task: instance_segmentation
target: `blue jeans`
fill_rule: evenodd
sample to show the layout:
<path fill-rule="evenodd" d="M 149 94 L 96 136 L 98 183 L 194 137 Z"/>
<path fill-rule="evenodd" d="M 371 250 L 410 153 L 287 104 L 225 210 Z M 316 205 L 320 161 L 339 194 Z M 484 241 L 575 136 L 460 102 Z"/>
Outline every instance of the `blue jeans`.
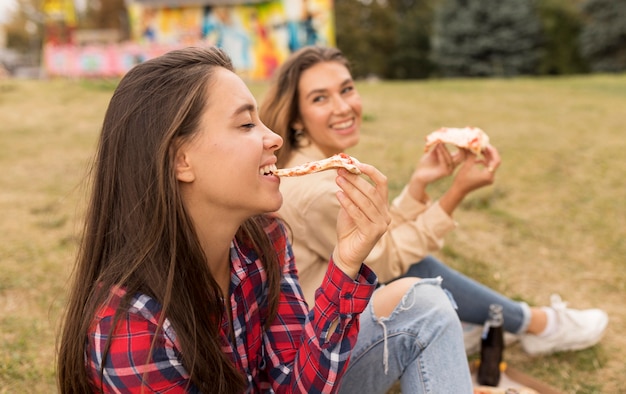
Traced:
<path fill-rule="evenodd" d="M 430 278 L 440 276 L 443 280 L 442 287 L 452 294 L 453 298 L 457 305 L 457 311 L 460 321 L 482 325 L 488 318 L 489 304 L 496 303 L 503 306 L 504 320 L 504 329 L 508 332 L 515 334 L 520 334 L 525 332 L 530 321 L 530 308 L 525 302 L 516 302 L 448 267 L 442 262 L 431 256 L 428 256 L 422 260 L 412 265 L 403 277 L 411 277 Z"/>
<path fill-rule="evenodd" d="M 339 392 L 347 394 L 385 394 L 399 379 L 404 393 L 450 393 L 461 394 L 473 392 L 472 383 L 464 347 L 462 328 L 451 301 L 441 287 L 441 278 L 428 278 L 420 281 L 411 287 L 389 317 L 379 319 L 374 313 L 372 301 L 376 298 L 376 291 L 360 318 L 360 328 L 356 345 L 352 352 L 348 368 L 342 380 Z"/>

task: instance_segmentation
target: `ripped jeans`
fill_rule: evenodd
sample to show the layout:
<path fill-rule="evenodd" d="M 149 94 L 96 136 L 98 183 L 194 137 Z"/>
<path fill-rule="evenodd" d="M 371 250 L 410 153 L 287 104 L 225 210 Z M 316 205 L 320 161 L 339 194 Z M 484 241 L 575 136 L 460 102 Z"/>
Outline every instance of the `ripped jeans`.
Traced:
<path fill-rule="evenodd" d="M 375 316 L 372 300 L 376 299 L 376 291 L 360 318 L 360 329 L 356 345 L 352 352 L 349 364 L 338 392 L 348 394 L 385 394 L 396 382 L 400 380 L 403 393 L 450 393 L 461 394 L 473 392 L 472 383 L 464 347 L 462 328 L 451 301 L 441 287 L 441 278 L 429 278 L 421 280 L 410 288 L 388 318 L 379 318 Z"/>
<path fill-rule="evenodd" d="M 461 321 L 481 325 L 488 319 L 489 304 L 495 303 L 503 306 L 504 320 L 504 327 L 505 331 L 515 334 L 525 333 L 530 322 L 530 307 L 524 302 L 514 301 L 478 282 L 451 268 L 432 256 L 428 256 L 411 266 L 403 277 L 417 277 L 422 278 L 443 277 L 443 288 L 450 293 L 457 304 L 457 313 Z"/>

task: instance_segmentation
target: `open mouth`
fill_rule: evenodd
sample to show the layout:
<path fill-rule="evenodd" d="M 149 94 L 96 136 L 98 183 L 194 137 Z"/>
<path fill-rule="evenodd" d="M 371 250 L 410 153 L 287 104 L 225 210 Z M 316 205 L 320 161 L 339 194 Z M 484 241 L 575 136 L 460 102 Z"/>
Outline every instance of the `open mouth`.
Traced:
<path fill-rule="evenodd" d="M 266 176 L 273 175 L 277 168 L 275 164 L 271 164 L 260 168 L 259 170 L 259 174 L 263 176 Z"/>

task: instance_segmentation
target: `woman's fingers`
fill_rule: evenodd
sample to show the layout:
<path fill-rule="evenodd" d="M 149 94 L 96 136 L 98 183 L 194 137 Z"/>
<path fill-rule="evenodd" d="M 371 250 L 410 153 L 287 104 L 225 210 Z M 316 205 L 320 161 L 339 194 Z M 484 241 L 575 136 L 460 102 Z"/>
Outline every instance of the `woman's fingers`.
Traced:
<path fill-rule="evenodd" d="M 387 178 L 372 166 L 360 163 L 358 168 L 372 180 L 373 184 L 369 182 L 363 177 L 348 172 L 342 169 L 338 171 L 337 183 L 341 189 L 336 194 L 342 208 L 339 213 L 337 224 L 337 232 L 338 242 L 333 254 L 336 264 L 348 274 L 358 269 L 378 240 L 385 232 L 391 220 L 388 210 L 387 191 Z"/>
<path fill-rule="evenodd" d="M 452 153 L 452 159 L 455 167 L 457 166 L 465 160 L 467 156 L 467 150 L 463 149 L 459 149 Z"/>
<path fill-rule="evenodd" d="M 484 151 L 481 157 L 477 156 L 474 154 L 468 154 L 464 162 L 461 166 L 455 177 L 454 181 L 458 187 L 466 193 L 468 193 L 479 188 L 492 184 L 495 178 L 495 170 L 499 164 L 499 160 L 493 160 L 496 158 L 490 152 Z"/>
<path fill-rule="evenodd" d="M 351 174 L 341 169 L 338 174 L 338 183 L 346 195 L 356 207 L 372 221 L 379 220 L 380 216 L 384 217 L 388 217 L 388 189 L 386 176 L 372 166 L 367 164 L 361 163 L 359 166 L 363 174 L 367 175 L 373 182 L 373 184 L 362 177 Z"/>
<path fill-rule="evenodd" d="M 499 167 L 501 163 L 501 159 L 499 153 L 495 147 L 488 145 L 483 152 L 483 155 L 485 159 L 485 165 L 489 172 L 494 172 Z"/>
<path fill-rule="evenodd" d="M 454 160 L 452 155 L 449 151 L 445 146 L 445 145 L 440 143 L 436 145 L 435 149 L 438 161 L 439 162 L 441 163 L 445 163 L 446 167 L 450 170 L 454 170 L 455 166 Z"/>

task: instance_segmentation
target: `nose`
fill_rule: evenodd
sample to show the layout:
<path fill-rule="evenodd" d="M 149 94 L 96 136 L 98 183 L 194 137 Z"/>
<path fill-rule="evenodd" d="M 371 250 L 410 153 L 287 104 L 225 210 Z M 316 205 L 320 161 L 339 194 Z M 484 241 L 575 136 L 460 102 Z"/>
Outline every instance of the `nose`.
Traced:
<path fill-rule="evenodd" d="M 339 96 L 334 98 L 333 103 L 333 111 L 340 114 L 343 113 L 350 111 L 351 107 L 347 101 L 343 98 L 343 97 Z"/>
<path fill-rule="evenodd" d="M 263 125 L 266 131 L 266 136 L 264 140 L 265 142 L 265 146 L 266 148 L 274 151 L 279 149 L 282 147 L 283 143 L 283 138 L 279 135 L 267 127 L 268 126 Z"/>

